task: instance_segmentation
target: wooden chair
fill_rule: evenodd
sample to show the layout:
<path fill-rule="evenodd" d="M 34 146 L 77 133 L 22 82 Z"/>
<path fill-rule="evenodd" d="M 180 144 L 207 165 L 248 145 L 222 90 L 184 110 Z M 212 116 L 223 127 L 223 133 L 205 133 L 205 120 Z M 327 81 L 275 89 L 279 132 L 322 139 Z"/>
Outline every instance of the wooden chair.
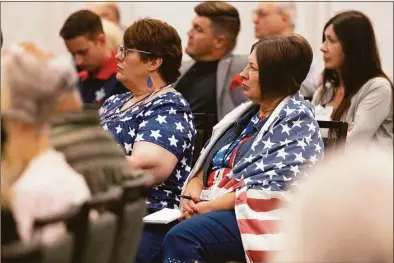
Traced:
<path fill-rule="evenodd" d="M 73 254 L 75 238 L 73 233 L 69 232 L 65 232 L 62 236 L 58 237 L 55 241 L 49 244 L 41 244 L 42 263 L 50 263 L 54 262 L 61 263 L 71 263 Z M 34 228 L 36 233 L 39 235 L 43 228 L 50 225 L 55 224 L 62 222 L 66 224 L 68 220 L 70 220 L 78 214 L 80 207 L 73 207 L 58 214 L 54 214 L 45 218 L 42 218 L 35 220 Z"/>
<path fill-rule="evenodd" d="M 114 187 L 107 192 L 100 194 L 98 194 L 83 204 L 77 215 L 68 221 L 68 229 L 74 233 L 75 239 L 72 263 L 106 263 L 111 262 L 110 257 L 117 226 L 117 222 L 116 215 L 110 212 L 110 208 L 115 203 L 120 201 L 122 195 L 122 191 L 120 187 Z M 91 219 L 90 216 L 91 211 L 99 212 L 99 217 L 95 219 Z"/>
<path fill-rule="evenodd" d="M 122 185 L 124 192 L 121 201 L 118 205 L 114 207 L 114 213 L 117 214 L 117 228 L 111 259 L 111 263 L 128 263 L 133 262 L 138 246 L 140 237 L 143 227 L 142 219 L 146 213 L 146 197 L 149 190 L 147 183 L 150 179 L 148 175 L 144 174 L 136 179 L 127 181 Z"/>

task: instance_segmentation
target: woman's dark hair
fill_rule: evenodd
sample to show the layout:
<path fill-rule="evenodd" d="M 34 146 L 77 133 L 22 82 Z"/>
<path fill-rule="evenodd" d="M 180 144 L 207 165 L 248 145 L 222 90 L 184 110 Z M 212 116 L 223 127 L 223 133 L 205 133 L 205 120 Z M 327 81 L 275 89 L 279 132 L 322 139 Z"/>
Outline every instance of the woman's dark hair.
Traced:
<path fill-rule="evenodd" d="M 256 48 L 256 56 L 259 69 L 259 81 L 262 99 L 274 99 L 294 94 L 299 91 L 301 84 L 305 79 L 310 69 L 313 57 L 313 52 L 311 47 L 307 40 L 301 36 L 294 34 L 295 35 L 272 36 L 264 37 L 252 46 L 251 53 Z"/>
<path fill-rule="evenodd" d="M 345 59 L 341 71 L 341 77 L 335 69 L 324 69 L 323 74 L 323 82 L 322 99 L 327 90 L 326 85 L 329 83 L 336 87 L 340 85 L 340 79 L 342 79 L 345 92 L 344 98 L 332 116 L 332 120 L 340 120 L 343 115 L 349 109 L 352 97 L 359 91 L 363 84 L 372 78 L 377 77 L 384 77 L 392 84 L 390 80 L 383 71 L 381 66 L 381 62 L 372 24 L 367 16 L 360 12 L 356 11 L 346 11 L 338 14 L 329 20 L 324 27 L 322 40 L 325 42 L 325 37 L 324 33 L 328 26 L 333 25 L 333 29 L 342 47 Z"/>
<path fill-rule="evenodd" d="M 76 38 L 80 36 L 83 36 L 90 40 L 95 40 L 99 34 L 104 34 L 104 31 L 101 20 L 99 16 L 93 12 L 89 10 L 79 10 L 70 15 L 66 20 L 61 29 L 59 34 L 64 40 L 68 40 Z"/>
<path fill-rule="evenodd" d="M 126 30 L 123 38 L 125 47 L 138 49 L 144 51 L 150 52 L 152 54 L 140 53 L 141 59 L 144 62 L 151 61 L 158 58 L 162 58 L 162 63 L 158 70 L 162 78 L 168 83 L 172 83 L 176 81 L 180 75 L 180 69 L 182 58 L 182 47 L 181 40 L 176 30 L 168 24 L 159 20 L 153 19 L 142 19 L 135 22 L 130 26 Z"/>

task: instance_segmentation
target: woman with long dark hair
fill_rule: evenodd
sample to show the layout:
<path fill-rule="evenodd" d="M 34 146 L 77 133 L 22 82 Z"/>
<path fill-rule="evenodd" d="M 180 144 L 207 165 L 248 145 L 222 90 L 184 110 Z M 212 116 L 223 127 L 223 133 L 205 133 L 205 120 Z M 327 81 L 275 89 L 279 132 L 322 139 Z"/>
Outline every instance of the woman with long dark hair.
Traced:
<path fill-rule="evenodd" d="M 323 74 L 323 86 L 316 91 L 312 100 L 313 104 L 323 106 L 329 112 L 331 119 L 336 121 L 340 120 L 348 122 L 349 126 L 348 137 L 348 142 L 374 142 L 387 147 L 392 147 L 393 133 L 393 84 L 382 69 L 373 27 L 368 17 L 357 11 L 347 11 L 338 14 L 329 20 L 324 27 L 322 49 L 325 67 Z"/>

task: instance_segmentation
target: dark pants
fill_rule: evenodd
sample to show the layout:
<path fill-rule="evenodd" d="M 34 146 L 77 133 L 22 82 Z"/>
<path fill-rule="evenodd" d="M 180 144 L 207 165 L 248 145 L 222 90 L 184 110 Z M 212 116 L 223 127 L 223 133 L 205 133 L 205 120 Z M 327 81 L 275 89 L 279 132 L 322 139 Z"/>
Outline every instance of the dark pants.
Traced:
<path fill-rule="evenodd" d="M 178 262 L 194 263 L 196 260 L 200 263 L 207 262 L 213 262 L 217 263 L 229 261 L 245 261 L 245 257 L 240 234 L 234 211 L 218 211 L 196 216 L 179 223 L 168 232 L 163 241 L 161 255 L 161 262 L 169 263 Z"/>
<path fill-rule="evenodd" d="M 139 245 L 134 263 L 148 263 L 156 261 L 159 257 L 158 253 L 159 253 L 162 246 L 162 243 L 165 236 L 172 227 L 178 223 L 176 222 L 169 224 L 146 224 L 144 227 L 139 244 Z"/>
<path fill-rule="evenodd" d="M 140 243 L 136 258 L 136 262 L 140 263 L 161 262 L 170 263 L 179 262 L 194 263 L 197 259 L 198 263 L 213 262 L 217 263 L 229 261 L 238 261 L 245 262 L 245 257 L 240 234 L 234 211 L 218 211 L 196 216 L 176 224 L 168 225 L 146 225 Z"/>

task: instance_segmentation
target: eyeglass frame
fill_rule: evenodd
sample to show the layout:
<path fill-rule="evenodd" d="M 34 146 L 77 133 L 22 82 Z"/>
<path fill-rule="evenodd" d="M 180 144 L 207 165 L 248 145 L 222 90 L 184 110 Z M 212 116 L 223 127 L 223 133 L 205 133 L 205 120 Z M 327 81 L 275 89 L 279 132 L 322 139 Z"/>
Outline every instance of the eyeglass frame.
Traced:
<path fill-rule="evenodd" d="M 118 54 L 120 54 L 122 59 L 126 58 L 126 57 L 129 53 L 126 52 L 132 52 L 134 51 L 146 54 L 153 54 L 150 52 L 137 49 L 133 49 L 125 47 L 126 46 L 119 45 L 118 48 Z"/>

